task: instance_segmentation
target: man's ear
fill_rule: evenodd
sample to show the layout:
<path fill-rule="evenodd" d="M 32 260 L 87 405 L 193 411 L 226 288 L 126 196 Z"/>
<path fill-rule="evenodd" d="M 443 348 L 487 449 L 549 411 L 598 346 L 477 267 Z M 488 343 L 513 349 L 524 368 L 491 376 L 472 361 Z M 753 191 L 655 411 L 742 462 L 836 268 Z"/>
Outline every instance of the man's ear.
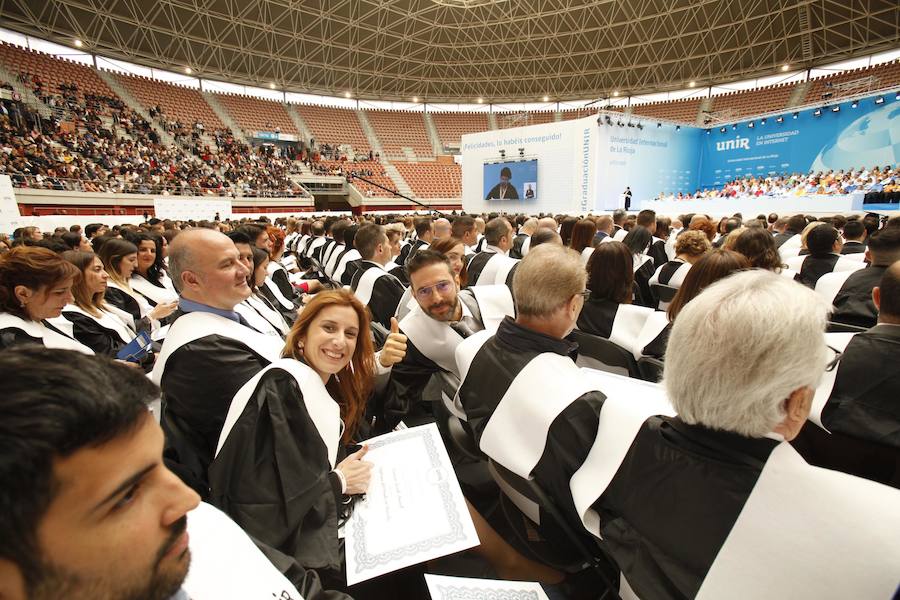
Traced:
<path fill-rule="evenodd" d="M 200 284 L 199 278 L 197 274 L 191 271 L 184 271 L 181 276 L 182 280 L 183 287 L 188 288 L 194 288 Z"/>
<path fill-rule="evenodd" d="M 874 287 L 872 291 L 872 299 L 877 311 L 880 311 L 880 287 Z"/>
<path fill-rule="evenodd" d="M 0 600 L 26 600 L 27 596 L 25 592 L 25 582 L 20 569 L 16 564 L 7 559 L 0 559 Z"/>

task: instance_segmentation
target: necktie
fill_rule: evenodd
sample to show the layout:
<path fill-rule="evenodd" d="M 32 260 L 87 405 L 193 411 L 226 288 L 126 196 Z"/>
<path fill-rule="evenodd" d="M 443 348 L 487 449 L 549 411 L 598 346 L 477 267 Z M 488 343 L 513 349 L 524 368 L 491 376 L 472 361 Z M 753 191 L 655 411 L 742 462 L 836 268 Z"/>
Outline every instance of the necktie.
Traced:
<path fill-rule="evenodd" d="M 461 320 L 455 323 L 451 323 L 450 326 L 465 339 L 482 329 L 472 317 L 464 316 Z"/>

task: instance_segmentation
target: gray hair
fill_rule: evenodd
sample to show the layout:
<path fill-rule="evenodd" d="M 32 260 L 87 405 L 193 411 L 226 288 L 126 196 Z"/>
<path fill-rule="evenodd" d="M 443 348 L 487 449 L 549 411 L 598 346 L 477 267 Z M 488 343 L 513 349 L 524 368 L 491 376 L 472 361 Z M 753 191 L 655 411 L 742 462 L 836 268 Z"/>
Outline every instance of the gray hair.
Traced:
<path fill-rule="evenodd" d="M 544 318 L 551 316 L 575 295 L 585 291 L 587 274 L 579 253 L 556 244 L 542 244 L 538 247 L 532 248 L 516 269 L 513 280 L 513 293 L 518 314 L 531 317 Z"/>
<path fill-rule="evenodd" d="M 749 437 L 761 437 L 772 431 L 787 416 L 783 406 L 791 393 L 802 387 L 816 387 L 823 373 L 827 355 L 824 334 L 829 305 L 810 289 L 772 272 L 755 269 L 737 273 L 711 285 L 684 307 L 673 324 L 667 347 L 663 382 L 670 400 L 681 418 L 688 424 L 700 424 L 709 428 L 734 432 Z"/>
<path fill-rule="evenodd" d="M 225 234 L 200 228 L 183 231 L 174 238 L 168 249 L 168 273 L 177 291 L 181 292 L 182 276 L 185 271 L 195 271 L 195 257 L 196 244 L 202 244 L 202 239 L 216 238 Z"/>

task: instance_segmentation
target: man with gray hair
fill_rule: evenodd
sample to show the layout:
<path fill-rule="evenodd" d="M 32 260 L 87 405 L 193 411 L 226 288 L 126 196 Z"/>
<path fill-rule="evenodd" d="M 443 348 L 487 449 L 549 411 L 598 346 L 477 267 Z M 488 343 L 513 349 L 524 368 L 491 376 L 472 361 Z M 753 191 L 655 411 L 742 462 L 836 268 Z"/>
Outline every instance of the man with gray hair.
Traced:
<path fill-rule="evenodd" d="M 169 273 L 180 292 L 179 305 L 152 374 L 153 381 L 163 389 L 163 408 L 161 422 L 167 441 L 166 458 L 171 469 L 204 496 L 208 493 L 206 470 L 211 461 L 226 414 L 235 393 L 260 370 L 279 358 L 284 343 L 280 335 L 268 335 L 253 328 L 234 308 L 251 294 L 247 281 L 250 271 L 240 260 L 240 255 L 234 243 L 222 233 L 206 229 L 193 229 L 179 234 L 169 247 Z"/>
<path fill-rule="evenodd" d="M 678 416 L 633 417 L 641 410 L 639 398 L 632 398 L 631 416 L 605 424 L 604 419 L 615 415 L 612 397 L 604 404 L 600 428 L 619 435 L 599 436 L 588 460 L 572 481 L 575 503 L 588 530 L 597 535 L 616 561 L 627 584 L 640 598 L 756 598 L 780 596 L 788 589 L 805 598 L 888 598 L 896 591 L 900 548 L 900 491 L 846 474 L 809 466 L 790 444 L 807 421 L 814 393 L 831 358 L 823 337 L 829 306 L 813 292 L 773 272 L 754 270 L 737 273 L 706 288 L 680 312 L 669 338 L 663 385 Z"/>
<path fill-rule="evenodd" d="M 509 257 L 508 253 L 512 245 L 512 227 L 505 217 L 496 217 L 489 221 L 485 229 L 484 239 L 487 243 L 487 247 L 470 258 L 467 265 L 468 286 L 481 285 L 494 285 L 505 284 L 511 287 L 513 271 L 517 261 Z"/>
<path fill-rule="evenodd" d="M 456 349 L 456 360 L 462 379 L 458 397 L 477 445 L 491 459 L 523 478 L 533 477 L 544 490 L 558 501 L 573 526 L 581 526 L 569 489 L 569 480 L 584 461 L 597 435 L 598 419 L 605 395 L 593 386 L 571 358 L 578 346 L 564 339 L 574 328 L 583 304 L 587 274 L 578 252 L 553 244 L 544 244 L 533 249 L 520 263 L 513 283 L 517 315 L 503 319 L 495 335 L 485 331 L 469 338 Z M 519 453 L 524 448 L 540 448 L 544 451 Z"/>

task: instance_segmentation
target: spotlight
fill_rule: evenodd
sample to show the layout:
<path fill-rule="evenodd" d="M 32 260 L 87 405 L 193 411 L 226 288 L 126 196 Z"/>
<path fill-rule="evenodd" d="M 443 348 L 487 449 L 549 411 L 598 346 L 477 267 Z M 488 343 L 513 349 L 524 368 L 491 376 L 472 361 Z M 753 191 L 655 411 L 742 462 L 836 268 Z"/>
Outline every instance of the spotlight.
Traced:
<path fill-rule="evenodd" d="M 349 98 L 348 99 L 352 97 L 352 95 L 350 91 L 346 91 L 344 94 L 345 98 Z"/>
<path fill-rule="evenodd" d="M 783 72 L 787 72 L 790 68 L 790 66 L 789 64 L 785 64 L 781 67 L 781 71 Z"/>
<path fill-rule="evenodd" d="M 722 133 L 726 133 L 727 128 L 723 126 L 723 127 L 720 128 L 720 132 Z"/>
<path fill-rule="evenodd" d="M 681 127 L 680 125 L 676 125 L 675 130 L 676 131 L 680 131 Z"/>
<path fill-rule="evenodd" d="M 755 126 L 754 122 L 750 122 L 749 124 L 748 122 L 748 128 L 753 129 Z"/>
<path fill-rule="evenodd" d="M 75 47 L 80 48 L 84 45 L 83 44 L 82 40 L 78 39 L 75 39 L 74 42 Z"/>
<path fill-rule="evenodd" d="M 782 116 L 780 116 L 776 118 L 776 122 L 779 123 L 783 123 L 784 121 L 784 117 Z"/>
<path fill-rule="evenodd" d="M 549 97 L 547 96 L 543 96 L 543 102 L 545 102 L 545 103 L 549 101 Z"/>
<path fill-rule="evenodd" d="M 710 135 L 711 131 L 710 129 L 706 129 L 705 131 L 707 135 Z"/>
<path fill-rule="evenodd" d="M 884 97 L 882 96 L 878 96 L 874 101 L 876 105 L 879 105 L 884 103 Z"/>
<path fill-rule="evenodd" d="M 612 97 L 617 97 L 619 96 L 619 92 L 618 91 L 614 91 L 612 95 L 614 96 Z"/>
<path fill-rule="evenodd" d="M 837 113 L 840 112 L 841 109 L 839 105 L 835 105 L 831 110 L 833 113 Z"/>
<path fill-rule="evenodd" d="M 732 130 L 737 130 L 737 124 L 733 124 L 732 126 Z"/>
<path fill-rule="evenodd" d="M 793 119 L 797 119 L 799 116 L 799 112 L 795 112 L 791 114 Z"/>
<path fill-rule="evenodd" d="M 269 87 L 269 88 L 273 90 L 276 89 L 276 84 L 274 82 L 270 82 Z"/>
<path fill-rule="evenodd" d="M 638 122 L 637 127 L 639 130 L 643 130 L 643 125 L 639 123 Z"/>
<path fill-rule="evenodd" d="M 661 128 L 661 123 L 659 122 L 657 122 L 656 126 L 657 128 Z"/>
<path fill-rule="evenodd" d="M 694 81 L 690 81 L 688 85 L 689 88 L 693 88 L 696 86 L 696 82 Z"/>
<path fill-rule="evenodd" d="M 851 108 L 857 108 L 859 103 L 857 100 L 854 100 L 851 104 Z"/>
<path fill-rule="evenodd" d="M 522 158 L 524 157 L 525 149 L 523 148 L 518 148 L 518 152 L 521 159 Z"/>
<path fill-rule="evenodd" d="M 418 103 L 419 102 L 419 98 L 416 96 L 415 95 L 412 99 L 413 104 L 414 103 Z"/>
<path fill-rule="evenodd" d="M 189 75 L 192 74 L 192 69 L 189 67 L 185 67 L 184 72 Z"/>
<path fill-rule="evenodd" d="M 499 152 L 501 158 L 505 159 L 506 155 L 506 151 L 503 149 L 502 148 Z"/>
<path fill-rule="evenodd" d="M 766 124 L 767 120 L 766 118 L 762 118 L 760 122 L 761 127 L 762 126 Z"/>
<path fill-rule="evenodd" d="M 617 121 L 617 124 L 619 127 L 623 127 L 624 125 L 622 121 Z"/>
<path fill-rule="evenodd" d="M 479 104 L 482 104 L 484 102 L 483 98 L 479 97 L 477 100 L 478 105 Z"/>
<path fill-rule="evenodd" d="M 821 108 L 818 108 L 814 110 L 813 114 L 817 117 L 821 116 L 822 112 Z"/>

